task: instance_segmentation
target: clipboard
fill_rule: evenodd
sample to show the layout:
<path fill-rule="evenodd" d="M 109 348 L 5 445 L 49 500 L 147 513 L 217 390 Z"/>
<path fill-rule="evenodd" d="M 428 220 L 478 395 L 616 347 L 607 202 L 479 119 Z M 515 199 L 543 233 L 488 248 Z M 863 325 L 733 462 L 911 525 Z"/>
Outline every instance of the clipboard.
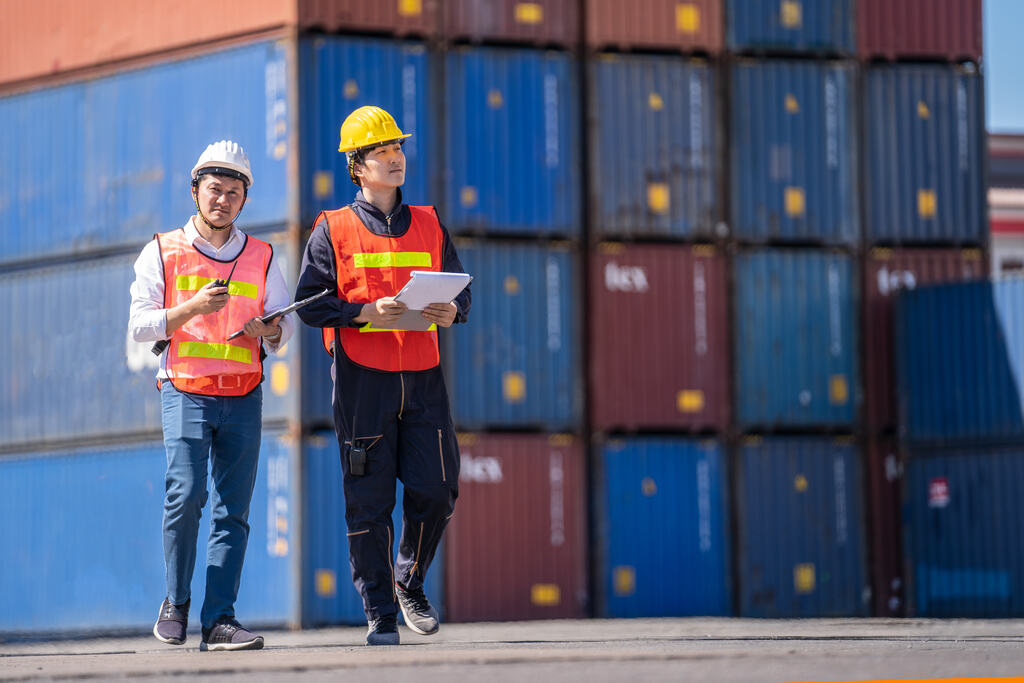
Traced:
<path fill-rule="evenodd" d="M 421 316 L 423 309 L 431 303 L 450 302 L 468 286 L 473 278 L 465 273 L 436 272 L 432 271 L 412 271 L 408 282 L 395 297 L 396 300 L 406 304 L 409 309 L 388 329 L 410 331 L 428 331 L 432 324 Z"/>

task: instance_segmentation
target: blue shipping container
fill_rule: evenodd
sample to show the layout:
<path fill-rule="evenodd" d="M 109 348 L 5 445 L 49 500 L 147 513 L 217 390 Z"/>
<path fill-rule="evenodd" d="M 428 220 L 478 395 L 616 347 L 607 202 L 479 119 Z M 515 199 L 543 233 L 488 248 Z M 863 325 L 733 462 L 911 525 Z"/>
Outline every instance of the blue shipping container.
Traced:
<path fill-rule="evenodd" d="M 457 48 L 446 56 L 445 92 L 446 112 L 446 204 L 440 216 L 453 231 L 572 236 L 580 232 L 579 92 L 573 60 L 565 53 L 489 48 Z"/>
<path fill-rule="evenodd" d="M 362 600 L 352 583 L 350 568 L 339 447 L 335 432 L 318 432 L 306 438 L 304 449 L 303 517 L 307 522 L 303 559 L 303 624 L 307 626 L 330 624 L 366 624 Z M 443 547 L 439 547 L 427 575 L 424 589 L 431 603 L 444 615 Z M 402 515 L 403 488 L 400 481 L 397 486 L 395 507 L 393 515 L 394 535 L 393 556 L 397 556 L 403 526 Z"/>
<path fill-rule="evenodd" d="M 789 427 L 852 427 L 860 395 L 857 347 L 858 329 L 855 275 L 851 257 L 826 251 L 757 250 L 738 253 L 735 262 L 736 298 L 735 317 L 736 416 L 743 429 Z"/>
<path fill-rule="evenodd" d="M 844 63 L 783 61 L 741 62 L 732 69 L 732 227 L 734 236 L 746 242 L 808 242 L 851 246 L 859 241 L 859 210 L 855 140 L 856 125 L 853 113 L 854 67 Z"/>
<path fill-rule="evenodd" d="M 1020 493 L 1024 483 L 1024 453 L 1019 446 L 1005 450 L 959 448 L 946 451 L 914 450 L 907 461 L 905 515 L 905 550 L 910 571 L 909 590 L 911 615 L 925 617 L 955 617 L 1018 618 L 1024 615 L 1024 557 L 1020 542 L 1024 529 L 1024 505 Z"/>
<path fill-rule="evenodd" d="M 599 511 L 597 515 L 601 596 L 599 612 L 603 617 L 639 617 L 709 615 L 728 616 L 731 612 L 727 487 L 724 457 L 718 442 L 686 439 L 636 439 L 608 442 L 602 449 L 597 478 Z"/>
<path fill-rule="evenodd" d="M 749 438 L 739 451 L 737 508 L 739 537 L 740 616 L 780 618 L 810 617 L 865 616 L 869 613 L 870 593 L 865 572 L 862 533 L 861 476 L 857 449 L 850 441 L 803 437 L 799 438 Z"/>
<path fill-rule="evenodd" d="M 866 135 L 866 232 L 873 243 L 981 244 L 987 235 L 984 167 L 985 138 L 981 76 L 971 67 L 928 65 L 895 65 L 869 68 L 865 80 L 864 116 Z"/>
<path fill-rule="evenodd" d="M 728 47 L 731 51 L 754 50 L 851 54 L 854 50 L 854 21 L 853 0 L 782 0 L 777 2 L 762 0 L 727 0 Z"/>
<path fill-rule="evenodd" d="M 574 431 L 581 417 L 582 399 L 577 271 L 571 249 L 564 245 L 543 246 L 488 242 L 462 242 L 457 248 L 465 270 L 475 277 L 472 286 L 473 302 L 468 321 L 442 332 L 446 376 L 457 428 L 471 430 L 495 427 L 532 427 L 552 431 Z"/>
<path fill-rule="evenodd" d="M 713 72 L 707 62 L 670 57 L 601 55 L 591 66 L 593 127 L 592 132 L 592 200 L 598 232 L 605 236 L 667 236 L 683 238 L 714 237 L 717 221 L 718 177 L 716 116 Z"/>
<path fill-rule="evenodd" d="M 162 442 L 147 442 L 142 444 L 3 457 L 0 461 L 0 537 L 4 546 L 0 568 L 0 632 L 50 632 L 150 628 L 166 592 L 161 530 L 166 459 Z M 292 503 L 295 495 L 290 484 L 291 446 L 280 434 L 265 431 L 249 518 L 251 528 L 235 613 L 247 625 L 296 624 L 297 604 L 292 555 L 295 549 Z M 209 536 L 209 505 L 199 532 L 199 550 L 192 584 L 193 630 L 198 631 L 198 615 L 205 593 L 205 543 Z"/>
<path fill-rule="evenodd" d="M 279 42 L 262 43 L 0 99 L 0 234 L 0 262 L 22 261 L 145 243 L 154 233 L 181 226 L 195 210 L 190 191 L 191 169 L 208 143 L 228 137 L 242 144 L 251 160 L 255 183 L 239 222 L 245 228 L 285 223 L 291 187 L 286 172 L 290 118 L 287 103 L 287 49 Z M 191 93 L 217 93 L 219 106 L 203 106 Z"/>
<path fill-rule="evenodd" d="M 151 353 L 151 343 L 138 344 L 129 337 L 130 286 L 134 279 L 133 263 L 138 255 L 131 254 L 10 272 L 0 276 L 0 303 L 12 328 L 23 342 L 0 345 L 0 448 L 22 448 L 32 445 L 160 431 L 161 427 L 160 399 L 155 379 L 159 358 Z M 296 356 L 287 345 L 283 356 L 272 355 L 264 361 L 264 421 L 285 420 L 291 413 L 291 402 L 301 379 L 292 370 Z M 295 282 L 290 270 L 291 256 L 282 233 L 257 234 L 275 245 L 275 254 L 287 282 Z"/>
<path fill-rule="evenodd" d="M 896 358 L 898 375 L 901 431 L 905 439 L 914 443 L 950 444 L 957 443 L 1019 443 L 1024 434 L 1024 278 L 925 287 L 899 293 L 895 314 Z"/>
<path fill-rule="evenodd" d="M 302 107 L 300 113 L 303 147 L 301 181 L 303 206 L 302 219 L 307 228 L 321 210 L 337 208 L 350 203 L 358 189 L 350 180 L 346 155 L 338 152 L 340 125 L 352 110 L 365 105 L 378 105 L 393 115 L 404 132 L 412 134 L 403 147 L 407 160 L 406 182 L 402 189 L 404 202 L 415 205 L 440 203 L 441 183 L 434 180 L 440 168 L 434 152 L 436 133 L 430 103 L 431 95 L 436 89 L 430 77 L 427 51 L 423 44 L 347 37 L 319 37 L 302 41 L 300 50 Z"/>

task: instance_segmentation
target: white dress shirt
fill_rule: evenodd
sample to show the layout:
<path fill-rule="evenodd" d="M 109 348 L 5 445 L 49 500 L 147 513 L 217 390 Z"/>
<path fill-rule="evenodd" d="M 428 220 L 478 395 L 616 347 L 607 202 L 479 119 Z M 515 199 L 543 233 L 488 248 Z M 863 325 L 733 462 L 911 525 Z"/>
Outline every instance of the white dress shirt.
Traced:
<path fill-rule="evenodd" d="M 166 333 L 166 309 L 164 305 L 164 283 L 163 266 L 158 245 L 155 238 L 145 246 L 134 265 L 136 278 L 130 289 L 132 299 L 130 311 L 129 328 L 131 337 L 137 342 L 154 342 L 170 338 Z M 226 242 L 218 249 L 200 235 L 191 218 L 183 227 L 187 240 L 204 255 L 222 261 L 231 261 L 239 255 L 245 244 L 245 234 L 233 226 Z M 265 291 L 264 311 L 268 313 L 291 304 L 291 296 L 277 263 L 276 252 L 268 268 Z M 268 353 L 278 353 L 294 332 L 294 324 L 290 314 L 280 319 L 281 336 L 275 343 L 263 338 L 262 343 Z M 160 365 L 157 375 L 158 379 L 166 379 L 166 359 L 167 353 L 166 348 L 160 358 Z"/>

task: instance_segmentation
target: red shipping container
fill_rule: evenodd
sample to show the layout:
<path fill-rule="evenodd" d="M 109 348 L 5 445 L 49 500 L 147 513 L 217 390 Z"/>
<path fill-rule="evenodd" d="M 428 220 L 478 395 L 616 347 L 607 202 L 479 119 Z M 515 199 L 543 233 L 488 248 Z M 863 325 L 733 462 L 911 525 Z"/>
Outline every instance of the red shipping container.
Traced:
<path fill-rule="evenodd" d="M 903 465 L 894 436 L 871 439 L 867 446 L 866 463 L 869 553 L 874 615 L 882 617 L 899 617 L 905 614 L 905 584 L 903 568 L 902 521 L 901 513 Z"/>
<path fill-rule="evenodd" d="M 965 60 L 980 61 L 982 54 L 982 0 L 857 0 L 857 31 L 858 53 L 863 58 L 883 57 L 890 60 L 902 57 L 937 57 L 955 61 Z"/>
<path fill-rule="evenodd" d="M 445 536 L 446 614 L 449 621 L 492 621 L 584 617 L 587 602 L 586 573 L 586 526 L 583 448 L 576 438 L 566 435 L 459 434 L 461 465 L 459 497 Z"/>
<path fill-rule="evenodd" d="M 720 53 L 723 43 L 723 0 L 636 0 L 630 3 L 619 0 L 585 0 L 586 44 L 593 49 L 611 49 L 652 48 L 675 49 L 687 52 Z"/>
<path fill-rule="evenodd" d="M 870 431 L 876 433 L 894 429 L 897 425 L 896 376 L 893 365 L 892 314 L 893 295 L 899 290 L 929 284 L 936 284 L 981 278 L 987 275 L 987 264 L 980 250 L 932 249 L 873 249 L 865 260 L 864 288 L 865 392 L 865 419 Z"/>
<path fill-rule="evenodd" d="M 578 3 L 574 0 L 445 0 L 445 19 L 444 32 L 447 40 L 467 39 L 472 41 L 495 40 L 573 46 L 578 42 Z"/>
<path fill-rule="evenodd" d="M 320 28 L 328 31 L 371 32 L 400 36 L 433 37 L 440 33 L 442 0 L 288 0 L 298 3 L 299 28 Z"/>
<path fill-rule="evenodd" d="M 592 257 L 590 272 L 590 412 L 593 429 L 600 431 L 658 429 L 697 431 L 724 430 L 729 422 L 729 345 L 725 255 L 708 245 L 631 245 L 603 242 Z"/>

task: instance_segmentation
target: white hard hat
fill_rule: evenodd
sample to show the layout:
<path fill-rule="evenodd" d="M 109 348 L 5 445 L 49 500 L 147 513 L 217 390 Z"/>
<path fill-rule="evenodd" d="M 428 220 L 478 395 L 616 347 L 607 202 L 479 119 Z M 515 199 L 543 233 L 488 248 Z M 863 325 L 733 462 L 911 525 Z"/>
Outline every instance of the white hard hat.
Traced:
<path fill-rule="evenodd" d="M 239 144 L 229 140 L 222 140 L 210 144 L 200 156 L 192 171 L 192 178 L 194 182 L 201 174 L 210 173 L 238 178 L 246 184 L 247 189 L 253 186 L 253 177 L 248 158 L 244 150 Z"/>

